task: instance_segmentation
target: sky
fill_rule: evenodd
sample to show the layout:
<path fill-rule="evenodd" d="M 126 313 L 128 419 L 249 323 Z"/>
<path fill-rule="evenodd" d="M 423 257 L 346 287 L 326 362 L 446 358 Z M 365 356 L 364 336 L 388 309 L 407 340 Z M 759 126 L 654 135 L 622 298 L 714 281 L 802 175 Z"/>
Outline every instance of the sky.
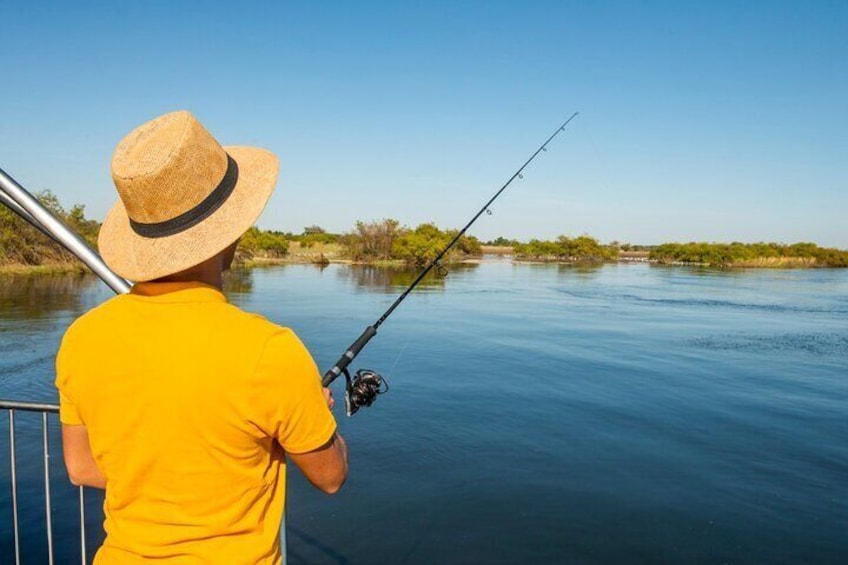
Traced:
<path fill-rule="evenodd" d="M 848 248 L 848 3 L 843 1 L 693 2 L 437 1 L 421 2 L 113 2 L 1 2 L 0 19 L 4 24 L 0 63 L 4 79 L 0 94 L 0 167 L 30 191 L 52 190 L 65 205 L 84 203 L 88 216 L 101 220 L 117 198 L 108 170 L 112 152 L 119 139 L 142 123 L 171 110 L 189 109 L 223 145 L 254 145 L 274 151 L 281 159 L 280 182 L 259 223 L 260 228 L 297 232 L 316 224 L 332 232 L 350 232 L 356 221 L 393 218 L 410 227 L 429 220 L 442 227 L 461 227 L 570 114 L 581 112 L 470 231 L 484 241 L 500 236 L 525 240 L 589 234 L 601 240 L 651 244 L 673 241 L 812 241 L 828 247 Z"/>

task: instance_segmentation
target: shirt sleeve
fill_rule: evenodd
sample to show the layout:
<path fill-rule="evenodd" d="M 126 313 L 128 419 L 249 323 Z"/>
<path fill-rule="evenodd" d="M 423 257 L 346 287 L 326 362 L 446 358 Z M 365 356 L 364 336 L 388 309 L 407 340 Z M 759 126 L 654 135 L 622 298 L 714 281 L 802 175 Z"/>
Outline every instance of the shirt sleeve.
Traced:
<path fill-rule="evenodd" d="M 72 398 L 70 390 L 70 370 L 68 360 L 68 339 L 66 334 L 59 349 L 56 359 L 56 376 L 55 385 L 59 393 L 60 409 L 59 416 L 60 422 L 66 425 L 84 425 L 78 409 Z"/>
<path fill-rule="evenodd" d="M 286 329 L 281 329 L 269 338 L 255 371 L 252 390 L 252 408 L 255 412 L 258 426 L 269 436 L 275 438 L 288 453 L 305 453 L 319 448 L 330 440 L 336 429 L 336 422 L 326 403 L 322 391 L 321 376 L 309 352 L 293 332 Z"/>

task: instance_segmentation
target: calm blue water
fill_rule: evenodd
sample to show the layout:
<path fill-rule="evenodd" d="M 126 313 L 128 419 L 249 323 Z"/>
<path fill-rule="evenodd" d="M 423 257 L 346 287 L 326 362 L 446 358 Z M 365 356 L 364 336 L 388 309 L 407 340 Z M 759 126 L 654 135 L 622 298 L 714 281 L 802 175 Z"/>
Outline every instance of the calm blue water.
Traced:
<path fill-rule="evenodd" d="M 628 265 L 582 268 L 547 265 L 518 265 L 496 260 L 458 269 L 412 296 L 393 315 L 357 361 L 388 376 L 392 392 L 350 420 L 338 414 L 351 451 L 351 477 L 336 498 L 314 492 L 297 472 L 292 473 L 288 518 L 289 559 L 293 563 L 839 563 L 848 562 L 848 270 L 720 271 Z M 232 302 L 296 329 L 324 369 L 411 281 L 409 274 L 332 265 L 270 268 L 234 275 L 227 284 Z M 53 401 L 52 360 L 61 332 L 73 318 L 110 295 L 92 278 L 0 278 L 0 397 Z M 38 419 L 19 417 L 18 443 L 28 562 L 43 562 L 44 509 Z M 77 559 L 76 491 L 54 484 L 54 511 L 61 563 Z M 8 562 L 12 549 L 8 482 L 7 421 L 0 422 L 0 562 Z M 91 499 L 90 545 L 99 540 L 96 498 Z M 58 450 L 52 464 L 62 470 Z"/>

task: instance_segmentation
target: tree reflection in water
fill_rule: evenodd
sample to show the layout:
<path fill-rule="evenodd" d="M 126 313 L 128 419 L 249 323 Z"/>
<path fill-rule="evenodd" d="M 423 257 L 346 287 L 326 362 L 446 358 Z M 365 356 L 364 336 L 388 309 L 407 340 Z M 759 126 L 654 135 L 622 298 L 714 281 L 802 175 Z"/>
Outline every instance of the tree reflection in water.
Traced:
<path fill-rule="evenodd" d="M 414 282 L 422 270 L 403 267 L 364 265 L 351 265 L 337 269 L 338 277 L 352 281 L 357 289 L 373 292 L 380 292 L 390 294 L 401 292 Z M 438 274 L 434 269 L 423 278 L 416 288 L 431 290 L 444 290 L 446 277 Z M 475 269 L 479 266 L 474 262 L 448 265 L 448 278 L 450 271 L 469 270 Z"/>
<path fill-rule="evenodd" d="M 2 309 L 4 319 L 32 319 L 52 317 L 55 313 L 65 311 L 81 313 L 90 306 L 90 292 L 85 291 L 97 290 L 97 285 L 102 284 L 97 277 L 89 274 L 77 273 L 64 273 L 60 274 L 0 274 L 0 309 Z"/>
<path fill-rule="evenodd" d="M 253 290 L 253 278 L 252 269 L 246 268 L 236 268 L 225 272 L 223 279 L 223 293 L 228 296 L 236 294 L 250 294 Z"/>
<path fill-rule="evenodd" d="M 581 279 L 590 279 L 594 278 L 599 274 L 606 264 L 598 262 L 574 262 L 572 263 L 562 263 L 558 264 L 558 271 L 560 275 L 570 275 L 575 276 Z"/>

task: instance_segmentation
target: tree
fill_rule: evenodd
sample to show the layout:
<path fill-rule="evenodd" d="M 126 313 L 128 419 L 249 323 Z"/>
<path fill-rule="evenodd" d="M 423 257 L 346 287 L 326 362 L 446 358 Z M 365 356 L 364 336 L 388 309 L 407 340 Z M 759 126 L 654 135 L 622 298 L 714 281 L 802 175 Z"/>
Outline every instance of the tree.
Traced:
<path fill-rule="evenodd" d="M 382 219 L 384 220 L 367 222 L 357 221 L 355 231 L 347 234 L 342 238 L 342 242 L 350 256 L 356 260 L 384 260 L 392 258 L 392 250 L 394 242 L 402 233 L 399 222 L 393 219 Z"/>

